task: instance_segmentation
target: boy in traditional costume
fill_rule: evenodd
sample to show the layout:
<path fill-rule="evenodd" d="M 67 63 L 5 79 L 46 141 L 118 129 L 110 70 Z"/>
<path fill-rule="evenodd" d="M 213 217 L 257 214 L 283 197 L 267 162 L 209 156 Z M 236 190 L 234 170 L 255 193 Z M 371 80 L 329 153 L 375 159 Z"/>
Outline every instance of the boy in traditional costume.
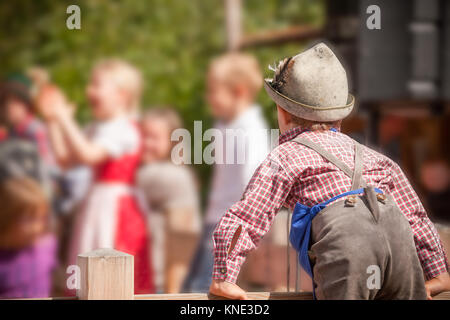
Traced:
<path fill-rule="evenodd" d="M 341 122 L 353 109 L 354 97 L 349 94 L 346 72 L 332 51 L 325 44 L 321 43 L 304 52 L 280 62 L 273 78 L 265 81 L 265 89 L 277 105 L 278 121 L 281 133 L 278 145 L 255 172 L 242 198 L 225 213 L 213 234 L 215 254 L 211 293 L 234 299 L 247 299 L 245 292 L 235 284 L 241 266 L 250 250 L 255 249 L 272 224 L 275 215 L 283 206 L 293 210 L 290 241 L 298 251 L 301 266 L 312 276 L 315 296 L 319 299 L 425 299 L 450 288 L 447 258 L 437 232 L 427 215 L 418 197 L 399 166 L 389 158 L 358 143 L 340 131 Z M 379 276 L 379 281 L 368 281 L 375 271 Z"/>

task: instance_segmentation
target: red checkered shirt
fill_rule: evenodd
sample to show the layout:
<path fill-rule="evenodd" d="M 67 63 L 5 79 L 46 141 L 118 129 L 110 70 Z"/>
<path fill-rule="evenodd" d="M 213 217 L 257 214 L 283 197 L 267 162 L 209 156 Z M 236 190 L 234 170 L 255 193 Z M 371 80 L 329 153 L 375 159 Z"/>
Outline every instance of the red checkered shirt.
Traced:
<path fill-rule="evenodd" d="M 268 156 L 255 172 L 248 185 L 241 200 L 233 205 L 222 217 L 213 234 L 214 256 L 213 278 L 235 283 L 241 266 L 249 252 L 257 247 L 260 240 L 268 231 L 276 215 L 283 206 L 292 210 L 297 202 L 310 206 L 320 203 L 351 189 L 351 179 L 334 165 L 312 150 L 291 140 L 301 133 L 308 139 L 328 150 L 347 164 L 350 168 L 354 168 L 354 157 L 353 140 L 343 133 L 331 131 L 307 131 L 297 127 L 280 135 L 279 144 Z M 399 166 L 389 158 L 367 147 L 363 147 L 363 177 L 368 184 L 391 194 L 409 222 L 413 231 L 416 248 L 426 279 L 428 280 L 448 271 L 448 261 L 438 234 L 434 226 L 428 217 L 417 195 Z M 234 234 L 241 225 L 241 231 L 233 249 L 228 253 Z"/>

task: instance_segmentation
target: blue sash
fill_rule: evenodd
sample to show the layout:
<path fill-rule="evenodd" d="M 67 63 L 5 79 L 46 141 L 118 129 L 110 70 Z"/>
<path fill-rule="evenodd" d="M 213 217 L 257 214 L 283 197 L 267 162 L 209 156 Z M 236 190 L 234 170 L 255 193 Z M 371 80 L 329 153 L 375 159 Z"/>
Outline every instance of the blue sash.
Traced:
<path fill-rule="evenodd" d="M 361 188 L 355 190 L 349 191 L 336 196 L 322 203 L 309 207 L 300 203 L 296 204 L 292 215 L 291 228 L 289 237 L 292 245 L 299 254 L 299 262 L 302 268 L 308 273 L 312 279 L 313 275 L 308 254 L 311 231 L 311 226 L 313 218 L 330 203 L 342 197 L 363 193 L 365 189 Z M 373 188 L 378 193 L 383 193 L 379 188 Z"/>

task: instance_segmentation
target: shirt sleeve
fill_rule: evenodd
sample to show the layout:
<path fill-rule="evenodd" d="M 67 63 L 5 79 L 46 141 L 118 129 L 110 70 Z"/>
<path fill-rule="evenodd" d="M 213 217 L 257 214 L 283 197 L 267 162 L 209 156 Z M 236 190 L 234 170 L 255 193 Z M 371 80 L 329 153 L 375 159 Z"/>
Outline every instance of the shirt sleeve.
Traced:
<path fill-rule="evenodd" d="M 257 247 L 260 240 L 268 231 L 273 222 L 275 214 L 281 209 L 293 185 L 293 181 L 284 170 L 276 156 L 270 154 L 257 169 L 254 174 L 247 187 L 241 200 L 232 206 L 223 216 L 217 226 L 213 234 L 214 252 L 214 265 L 212 278 L 235 283 L 241 267 L 248 253 Z M 228 253 L 233 237 L 240 226 L 241 228 L 238 239 L 230 253 Z"/>
<path fill-rule="evenodd" d="M 433 224 L 428 217 L 424 208 L 417 195 L 402 170 L 398 165 L 394 165 L 393 184 L 395 187 L 391 192 L 400 209 L 405 215 L 411 226 L 413 234 L 417 253 L 427 281 L 443 273 L 448 272 L 448 260 L 438 233 Z"/>

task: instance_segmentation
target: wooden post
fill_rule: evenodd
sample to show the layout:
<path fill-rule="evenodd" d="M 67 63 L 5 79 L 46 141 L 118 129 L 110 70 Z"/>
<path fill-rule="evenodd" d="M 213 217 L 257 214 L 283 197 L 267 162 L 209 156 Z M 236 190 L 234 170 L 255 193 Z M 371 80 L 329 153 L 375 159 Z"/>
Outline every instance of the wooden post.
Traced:
<path fill-rule="evenodd" d="M 240 44 L 241 38 L 241 31 L 242 33 L 241 26 L 241 0 L 225 0 L 226 24 L 227 42 L 227 46 L 228 50 L 233 51 L 238 49 Z"/>
<path fill-rule="evenodd" d="M 80 288 L 77 292 L 77 295 L 80 300 L 134 300 L 134 256 L 117 251 L 113 249 L 98 249 L 88 253 L 78 255 L 77 259 L 77 263 L 80 269 Z"/>

